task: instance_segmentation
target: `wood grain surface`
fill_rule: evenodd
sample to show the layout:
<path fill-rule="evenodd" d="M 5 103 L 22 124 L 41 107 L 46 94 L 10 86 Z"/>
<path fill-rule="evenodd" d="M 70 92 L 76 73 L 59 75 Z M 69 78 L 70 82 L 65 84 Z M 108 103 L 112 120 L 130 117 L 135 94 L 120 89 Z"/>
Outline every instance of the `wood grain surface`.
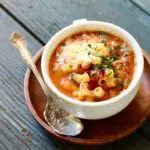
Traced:
<path fill-rule="evenodd" d="M 84 149 L 119 150 L 150 150 L 150 121 L 147 121 L 140 129 L 123 140 L 101 147 L 91 147 L 77 146 L 61 142 L 54 138 L 48 135 L 34 119 L 30 113 L 25 103 L 23 91 L 23 81 L 26 68 L 21 58 L 14 48 L 12 48 L 8 40 L 10 34 L 14 31 L 18 31 L 24 34 L 28 38 L 29 48 L 34 54 L 38 51 L 40 47 L 46 43 L 52 35 L 62 28 L 71 23 L 74 19 L 85 18 L 92 20 L 101 20 L 114 23 L 126 29 L 136 38 L 143 48 L 147 50 L 150 54 L 150 44 L 148 36 L 150 35 L 150 20 L 149 9 L 150 1 L 142 0 L 127 0 L 123 2 L 120 0 L 105 0 L 101 1 L 97 0 L 78 0 L 80 1 L 72 0 L 57 0 L 53 1 L 29 0 L 0 0 L 0 42 L 1 46 L 0 51 L 0 149 L 17 150 L 15 149 L 24 150 L 32 149 L 34 150 L 38 149 L 42 150 L 53 149 Z"/>
<path fill-rule="evenodd" d="M 135 6 L 138 6 L 141 10 L 142 8 L 142 12 L 143 11 L 149 15 L 150 15 L 150 4 L 149 0 L 129 0 L 135 4 L 137 5 Z"/>
<path fill-rule="evenodd" d="M 149 39 L 144 37 L 150 34 L 150 16 L 137 7 L 132 3 L 128 0 L 124 0 L 124 2 L 121 0 L 64 0 L 47 0 L 43 1 L 39 0 L 33 1 L 35 0 L 11 0 L 11 2 L 7 0 L 1 0 L 3 5 L 13 13 L 18 19 L 41 39 L 45 44 L 51 36 L 59 30 L 67 25 L 71 24 L 73 20 L 82 18 L 86 18 L 90 20 L 98 20 L 110 22 L 120 26 L 124 28 L 132 34 L 138 41 L 142 47 L 146 50 L 150 49 Z"/>

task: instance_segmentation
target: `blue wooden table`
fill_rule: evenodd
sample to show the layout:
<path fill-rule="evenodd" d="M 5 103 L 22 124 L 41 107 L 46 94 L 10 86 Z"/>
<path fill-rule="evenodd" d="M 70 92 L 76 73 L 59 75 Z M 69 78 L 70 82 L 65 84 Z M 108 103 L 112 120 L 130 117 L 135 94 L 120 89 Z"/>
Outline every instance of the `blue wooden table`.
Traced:
<path fill-rule="evenodd" d="M 90 147 L 69 144 L 60 141 L 48 135 L 46 131 L 34 120 L 25 103 L 23 91 L 23 82 L 25 73 L 27 68 L 18 53 L 10 44 L 8 39 L 11 33 L 14 31 L 20 32 L 26 36 L 28 40 L 29 49 L 30 49 L 34 55 L 50 38 L 54 34 L 62 28 L 72 23 L 73 20 L 82 18 L 86 18 L 90 20 L 100 20 L 110 22 L 118 25 L 124 28 L 132 34 L 146 51 L 150 54 L 150 0 L 0 0 L 0 150 L 41 150 L 64 149 L 74 150 L 77 149 L 84 149 L 91 150 L 95 149 L 106 150 L 150 150 L 150 119 L 138 130 L 129 136 L 119 141 L 104 146 Z"/>

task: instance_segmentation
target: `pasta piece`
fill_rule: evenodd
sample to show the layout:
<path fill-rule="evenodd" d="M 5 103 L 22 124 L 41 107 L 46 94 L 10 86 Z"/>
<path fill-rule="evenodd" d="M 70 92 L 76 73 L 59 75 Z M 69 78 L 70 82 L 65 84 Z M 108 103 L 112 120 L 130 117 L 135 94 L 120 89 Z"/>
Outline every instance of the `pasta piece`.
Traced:
<path fill-rule="evenodd" d="M 111 69 L 106 69 L 105 71 L 105 75 L 109 78 L 114 78 L 114 71 Z"/>
<path fill-rule="evenodd" d="M 103 43 L 97 43 L 96 46 L 96 50 L 99 51 L 103 51 L 105 48 L 106 50 L 106 48 Z"/>
<path fill-rule="evenodd" d="M 105 94 L 104 90 L 100 87 L 98 87 L 94 89 L 93 92 L 96 97 L 101 98 L 105 95 Z"/>
<path fill-rule="evenodd" d="M 67 73 L 72 71 L 72 65 L 69 63 L 68 63 L 62 66 L 62 68 L 63 72 Z"/>
<path fill-rule="evenodd" d="M 103 49 L 103 50 L 99 52 L 101 56 L 105 56 L 106 57 L 110 55 L 110 50 L 107 48 Z"/>
<path fill-rule="evenodd" d="M 75 97 L 78 97 L 76 98 L 82 101 L 85 99 L 86 92 L 88 91 L 88 84 L 82 83 L 84 84 L 80 84 L 80 87 L 78 91 L 74 91 L 73 94 Z"/>
<path fill-rule="evenodd" d="M 72 71 L 73 71 L 77 70 L 78 66 L 79 65 L 75 64 L 68 63 L 62 66 L 62 68 L 63 72 L 68 73 Z"/>
<path fill-rule="evenodd" d="M 79 64 L 75 63 L 73 64 L 72 65 L 72 71 L 76 71 L 78 69 L 78 65 Z"/>
<path fill-rule="evenodd" d="M 73 78 L 74 81 L 80 84 L 81 83 L 85 83 L 90 81 L 90 78 L 88 74 L 87 73 L 81 74 L 74 73 Z"/>
<path fill-rule="evenodd" d="M 85 99 L 85 95 L 80 92 L 82 91 L 74 91 L 73 94 L 78 100 L 83 101 Z"/>
<path fill-rule="evenodd" d="M 109 56 L 110 52 L 110 50 L 105 46 L 103 45 L 105 44 L 99 43 L 98 44 L 96 48 L 97 52 L 98 50 L 99 55 L 107 57 L 105 56 Z"/>
<path fill-rule="evenodd" d="M 102 43 L 90 43 L 92 49 L 96 50 L 95 51 L 94 53 L 99 55 L 102 56 L 109 56 L 110 52 L 110 50 Z"/>
<path fill-rule="evenodd" d="M 74 96 L 78 98 L 77 99 L 81 100 L 81 101 L 85 100 L 86 97 L 86 100 L 88 96 L 89 100 L 93 99 L 94 95 L 93 96 L 92 90 L 91 92 L 88 88 L 88 83 L 81 83 L 80 86 L 79 90 L 74 92 L 73 93 Z"/>
<path fill-rule="evenodd" d="M 90 66 L 90 62 L 82 62 L 81 67 L 84 69 L 88 69 Z"/>
<path fill-rule="evenodd" d="M 98 85 L 101 86 L 102 86 L 103 82 L 105 82 L 105 78 L 100 79 L 98 81 Z"/>
<path fill-rule="evenodd" d="M 106 69 L 105 72 L 106 80 L 105 80 L 107 85 L 109 88 L 117 86 L 116 85 L 116 79 L 114 77 L 114 71 L 111 69 Z"/>
<path fill-rule="evenodd" d="M 110 78 L 106 79 L 106 84 L 109 88 L 117 86 L 116 85 L 116 79 L 114 78 Z"/>
<path fill-rule="evenodd" d="M 114 73 L 112 69 L 106 69 L 105 72 L 104 78 L 98 80 L 98 84 L 101 86 L 104 84 L 101 82 L 105 82 L 105 83 L 108 88 L 115 87 L 117 82 L 115 78 L 114 77 Z"/>

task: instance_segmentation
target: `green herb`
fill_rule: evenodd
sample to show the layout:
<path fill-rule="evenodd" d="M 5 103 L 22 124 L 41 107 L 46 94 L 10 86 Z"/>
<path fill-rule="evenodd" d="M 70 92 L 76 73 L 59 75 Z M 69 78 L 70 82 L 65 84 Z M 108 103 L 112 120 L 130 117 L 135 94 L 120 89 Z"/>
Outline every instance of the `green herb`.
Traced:
<path fill-rule="evenodd" d="M 105 36 L 109 35 L 108 34 L 108 33 L 102 31 L 101 30 L 100 35 Z"/>
<path fill-rule="evenodd" d="M 92 53 L 89 51 L 88 54 L 89 55 Z"/>
<path fill-rule="evenodd" d="M 113 70 L 116 76 L 117 75 L 118 77 L 117 71 L 115 67 L 113 67 Z"/>
<path fill-rule="evenodd" d="M 109 78 L 112 73 L 111 71 L 108 75 Z"/>
<path fill-rule="evenodd" d="M 120 81 L 120 84 L 119 84 L 121 88 L 121 91 L 123 89 L 124 85 L 124 81 Z"/>
<path fill-rule="evenodd" d="M 95 48 L 96 50 L 97 48 L 97 44 Z"/>
<path fill-rule="evenodd" d="M 120 49 L 122 47 L 119 45 L 113 47 L 116 49 Z"/>
<path fill-rule="evenodd" d="M 97 74 L 95 73 L 90 74 L 91 77 L 96 77 Z"/>
<path fill-rule="evenodd" d="M 105 44 L 107 41 L 106 39 L 102 39 L 101 42 Z"/>
<path fill-rule="evenodd" d="M 71 73 L 69 77 L 71 81 L 72 79 L 73 81 L 74 75 L 74 73 Z"/>
<path fill-rule="evenodd" d="M 113 55 L 108 58 L 113 61 L 115 60 L 118 60 L 119 58 L 119 56 L 117 55 Z"/>
<path fill-rule="evenodd" d="M 91 44 L 88 44 L 88 47 L 91 48 L 92 47 Z"/>
<path fill-rule="evenodd" d="M 123 44 L 120 46 L 121 52 L 125 52 L 128 51 L 127 46 L 128 45 Z"/>
<path fill-rule="evenodd" d="M 101 32 L 100 35 L 100 40 L 102 43 L 106 43 L 107 41 L 107 35 L 109 35 L 105 32 Z"/>
<path fill-rule="evenodd" d="M 115 49 L 111 47 L 108 47 L 109 52 L 110 51 L 113 51 Z"/>
<path fill-rule="evenodd" d="M 115 70 L 113 71 L 116 72 L 116 70 L 112 63 L 114 61 L 114 57 L 112 57 L 112 56 L 107 58 L 103 56 L 99 56 L 97 57 L 102 58 L 102 64 L 94 65 L 93 69 L 96 70 L 100 69 L 104 70 L 108 68 Z"/>
<path fill-rule="evenodd" d="M 107 60 L 107 58 L 101 55 L 96 56 L 103 59 L 101 60 Z"/>
<path fill-rule="evenodd" d="M 102 66 L 99 64 L 97 64 L 93 66 L 93 70 L 97 70 Z"/>

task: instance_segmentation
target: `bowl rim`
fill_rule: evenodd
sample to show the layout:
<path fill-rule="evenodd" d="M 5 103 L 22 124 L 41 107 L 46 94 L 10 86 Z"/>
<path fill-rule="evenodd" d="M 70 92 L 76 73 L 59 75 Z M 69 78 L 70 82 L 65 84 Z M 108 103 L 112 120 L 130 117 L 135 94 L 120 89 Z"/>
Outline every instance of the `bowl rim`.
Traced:
<path fill-rule="evenodd" d="M 123 99 L 121 98 L 129 94 L 138 84 L 142 76 L 144 65 L 144 61 L 142 51 L 139 45 L 133 36 L 128 32 L 124 29 L 118 26 L 111 23 L 100 21 L 81 21 L 78 23 L 74 23 L 62 29 L 55 34 L 48 42 L 44 48 L 43 55 L 42 53 L 41 66 L 42 74 L 45 81 L 48 86 L 54 93 L 65 101 L 69 103 L 76 104 L 76 105 L 92 107 L 95 106 L 101 106 L 110 104 L 115 103 L 119 100 Z M 136 69 L 134 72 L 133 78 L 128 88 L 116 96 L 105 101 L 95 102 L 82 102 L 72 98 L 62 93 L 52 82 L 49 76 L 49 74 L 46 67 L 46 62 L 49 61 L 49 60 L 51 56 L 47 57 L 47 55 L 49 51 L 51 46 L 56 39 L 64 33 L 68 31 L 69 29 L 73 28 L 77 28 L 81 26 L 82 25 L 95 25 L 93 24 L 101 25 L 99 26 L 104 26 L 107 28 L 111 28 L 112 30 L 116 30 L 121 33 L 122 33 L 124 37 L 128 38 L 128 42 L 129 41 L 133 44 L 130 44 L 135 54 L 136 64 Z M 51 54 L 55 49 L 56 48 L 53 48 Z"/>

